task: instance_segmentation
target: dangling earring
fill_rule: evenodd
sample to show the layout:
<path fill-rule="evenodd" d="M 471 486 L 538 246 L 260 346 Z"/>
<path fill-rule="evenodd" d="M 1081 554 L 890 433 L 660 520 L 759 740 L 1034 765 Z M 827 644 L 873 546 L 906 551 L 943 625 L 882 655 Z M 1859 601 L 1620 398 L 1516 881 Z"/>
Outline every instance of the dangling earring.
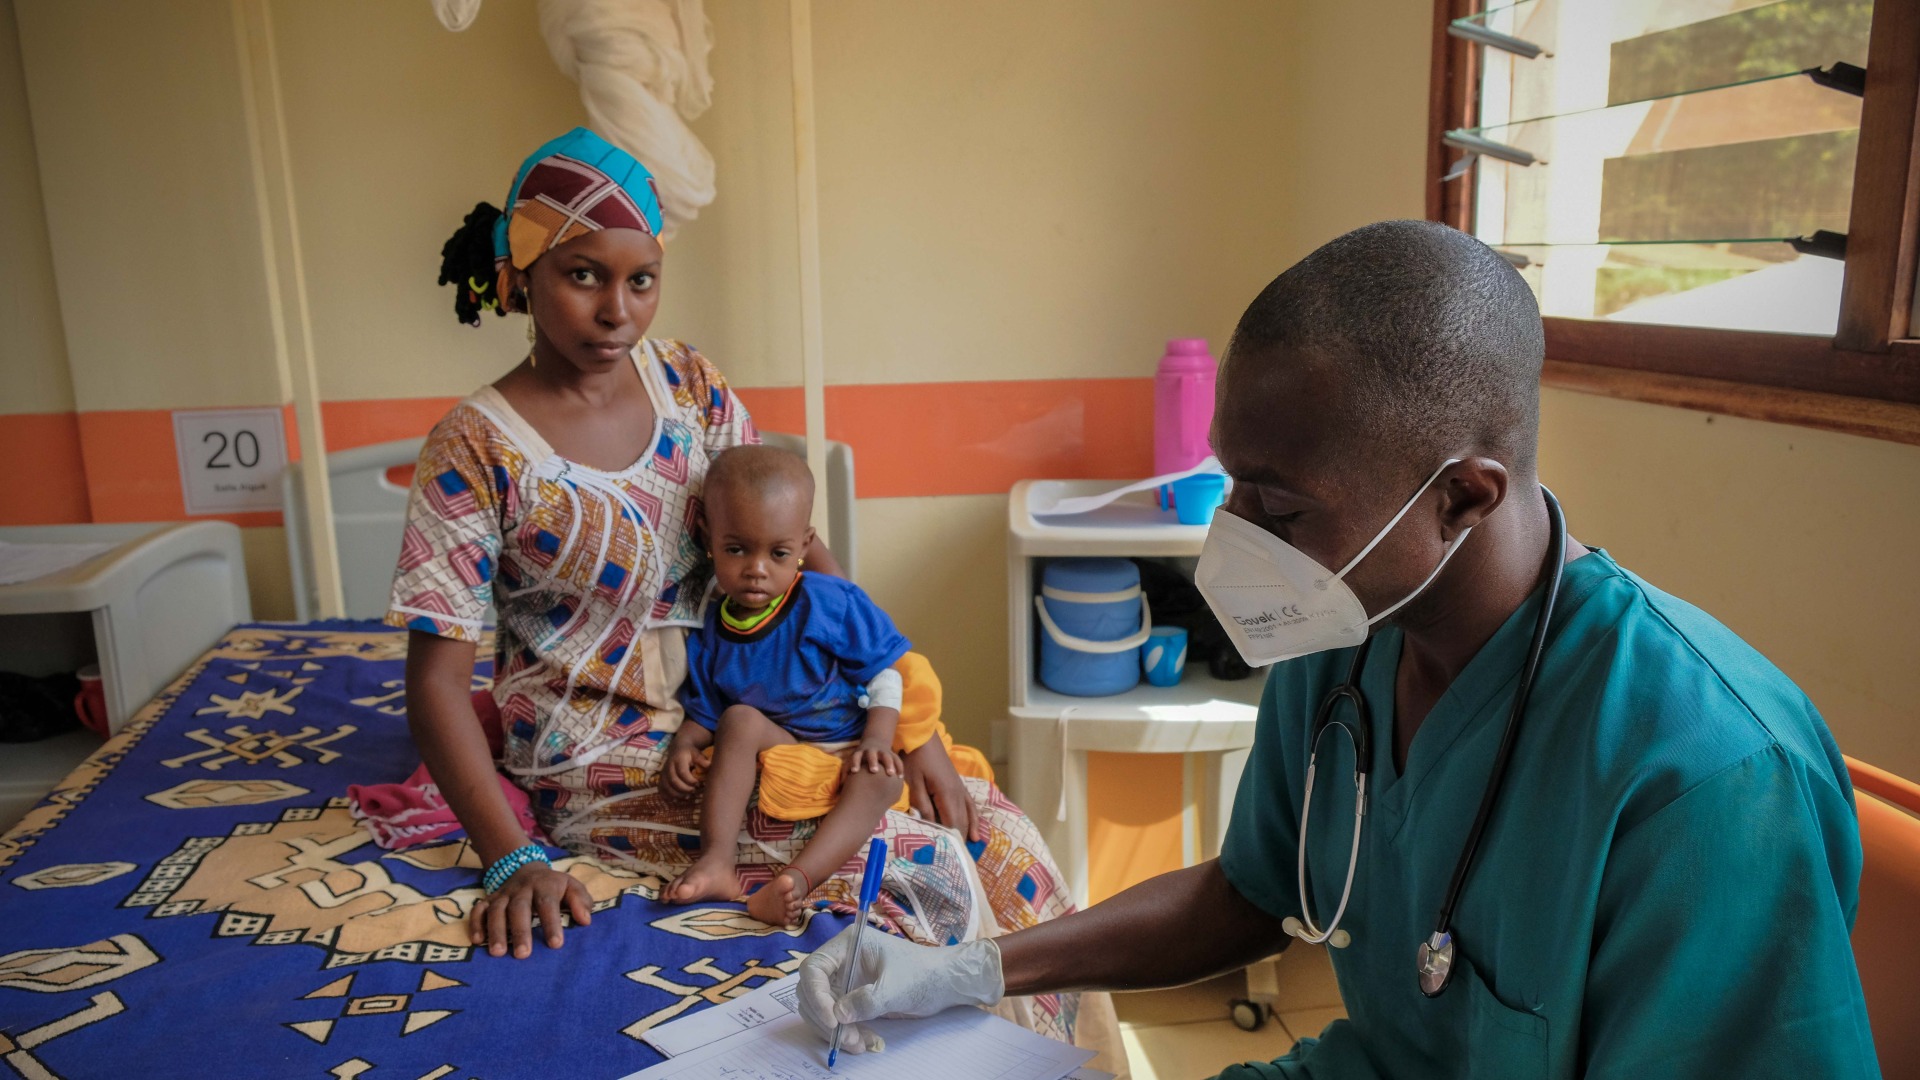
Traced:
<path fill-rule="evenodd" d="M 536 328 L 532 314 L 529 292 L 523 287 L 517 294 L 517 299 L 522 311 L 528 316 L 527 331 L 527 339 L 530 345 L 536 343 Z M 530 366 L 534 366 L 537 362 L 530 352 L 529 361 Z"/>

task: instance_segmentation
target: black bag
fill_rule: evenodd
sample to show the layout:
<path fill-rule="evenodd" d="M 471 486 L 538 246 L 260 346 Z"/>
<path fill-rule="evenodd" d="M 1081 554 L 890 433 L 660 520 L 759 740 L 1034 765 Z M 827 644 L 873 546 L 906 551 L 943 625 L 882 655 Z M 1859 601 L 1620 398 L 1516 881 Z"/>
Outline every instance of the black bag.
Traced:
<path fill-rule="evenodd" d="M 1194 584 L 1186 575 L 1165 563 L 1137 558 L 1143 591 L 1150 605 L 1154 624 L 1185 629 L 1188 635 L 1188 664 L 1205 661 L 1209 672 L 1215 679 L 1242 680 L 1252 673 Z"/>
<path fill-rule="evenodd" d="M 58 674 L 41 677 L 33 677 L 0 670 L 0 743 L 17 743 L 38 741 L 81 727 L 74 703 L 79 689 L 79 681 L 73 674 Z"/>

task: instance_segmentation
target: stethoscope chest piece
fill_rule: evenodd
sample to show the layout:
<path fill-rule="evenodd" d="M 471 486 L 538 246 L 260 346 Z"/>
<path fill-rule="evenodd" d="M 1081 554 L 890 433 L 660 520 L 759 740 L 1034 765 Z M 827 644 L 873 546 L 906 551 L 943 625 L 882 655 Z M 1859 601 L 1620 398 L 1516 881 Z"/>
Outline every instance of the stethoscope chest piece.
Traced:
<path fill-rule="evenodd" d="M 1420 990 L 1426 997 L 1437 997 L 1446 989 L 1452 976 L 1455 947 L 1451 934 L 1437 932 L 1419 945 L 1417 951 L 1417 965 Z"/>

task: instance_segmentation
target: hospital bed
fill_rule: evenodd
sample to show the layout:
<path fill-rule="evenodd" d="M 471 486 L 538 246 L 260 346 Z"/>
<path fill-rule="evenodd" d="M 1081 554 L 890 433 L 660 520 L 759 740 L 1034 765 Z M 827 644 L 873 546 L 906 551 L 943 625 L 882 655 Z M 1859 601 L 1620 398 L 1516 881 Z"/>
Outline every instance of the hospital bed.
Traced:
<path fill-rule="evenodd" d="M 397 853 L 380 850 L 353 815 L 349 786 L 401 781 L 418 763 L 404 715 L 405 632 L 365 619 L 246 623 L 243 591 L 209 644 L 163 620 L 142 624 L 142 636 L 158 650 L 198 652 L 0 840 L 0 1063 L 22 1075 L 442 1077 L 627 1074 L 661 1059 L 641 1038 L 655 1025 L 732 998 L 796 970 L 803 957 L 849 923 L 846 914 L 811 909 L 797 929 L 763 927 L 730 903 L 665 908 L 649 899 L 664 883 L 650 874 L 568 856 L 554 863 L 586 883 L 599 916 L 557 952 L 538 944 L 529 960 L 491 957 L 471 947 L 463 914 L 477 894 L 478 858 L 457 835 Z M 406 490 L 388 470 L 415 460 L 417 441 L 332 456 L 352 614 L 378 614 L 397 547 Z M 833 446 L 827 496 L 842 559 L 854 557 L 851 452 Z M 201 575 L 187 596 L 167 588 L 170 612 L 209 608 L 235 572 Z M 490 658 L 475 673 L 476 690 L 490 677 Z M 296 487 L 288 531 L 299 519 Z"/>

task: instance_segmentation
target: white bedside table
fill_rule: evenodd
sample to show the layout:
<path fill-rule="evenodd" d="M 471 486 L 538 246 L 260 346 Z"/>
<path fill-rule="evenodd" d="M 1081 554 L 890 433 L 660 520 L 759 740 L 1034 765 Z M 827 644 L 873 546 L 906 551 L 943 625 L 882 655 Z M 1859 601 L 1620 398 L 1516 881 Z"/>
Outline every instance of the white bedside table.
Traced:
<path fill-rule="evenodd" d="M 1193 557 L 1199 554 L 1208 528 L 1178 525 L 1153 505 L 1149 493 L 1136 493 L 1088 514 L 1037 519 L 1027 511 L 1028 493 L 1037 486 L 1064 495 L 1094 494 L 1114 488 L 1113 481 L 1024 481 L 1013 488 L 1009 500 L 1009 794 L 1035 821 L 1069 881 L 1077 905 L 1087 904 L 1090 872 L 1088 861 L 1087 753 L 1091 751 L 1185 754 L 1182 778 L 1183 858 L 1189 865 L 1217 855 L 1254 732 L 1255 708 L 1265 682 L 1259 673 L 1238 682 L 1213 679 L 1203 664 L 1189 663 L 1181 683 L 1164 689 L 1143 682 L 1127 693 L 1106 697 L 1074 697 L 1049 690 L 1037 682 L 1033 631 L 1036 560 L 1058 557 Z M 1056 814 L 1064 796 L 1066 821 Z"/>
<path fill-rule="evenodd" d="M 114 549 L 66 570 L 24 582 L 0 585 L 0 668 L 30 675 L 71 671 L 96 660 L 101 667 L 110 728 L 117 733 L 138 710 L 235 625 L 252 619 L 238 528 L 226 522 L 202 521 L 176 524 L 141 523 L 0 528 L 0 541 L 23 543 L 115 543 Z M 0 745 L 0 830 L 5 830 L 101 743 L 97 735 L 84 731 L 34 743 Z"/>

